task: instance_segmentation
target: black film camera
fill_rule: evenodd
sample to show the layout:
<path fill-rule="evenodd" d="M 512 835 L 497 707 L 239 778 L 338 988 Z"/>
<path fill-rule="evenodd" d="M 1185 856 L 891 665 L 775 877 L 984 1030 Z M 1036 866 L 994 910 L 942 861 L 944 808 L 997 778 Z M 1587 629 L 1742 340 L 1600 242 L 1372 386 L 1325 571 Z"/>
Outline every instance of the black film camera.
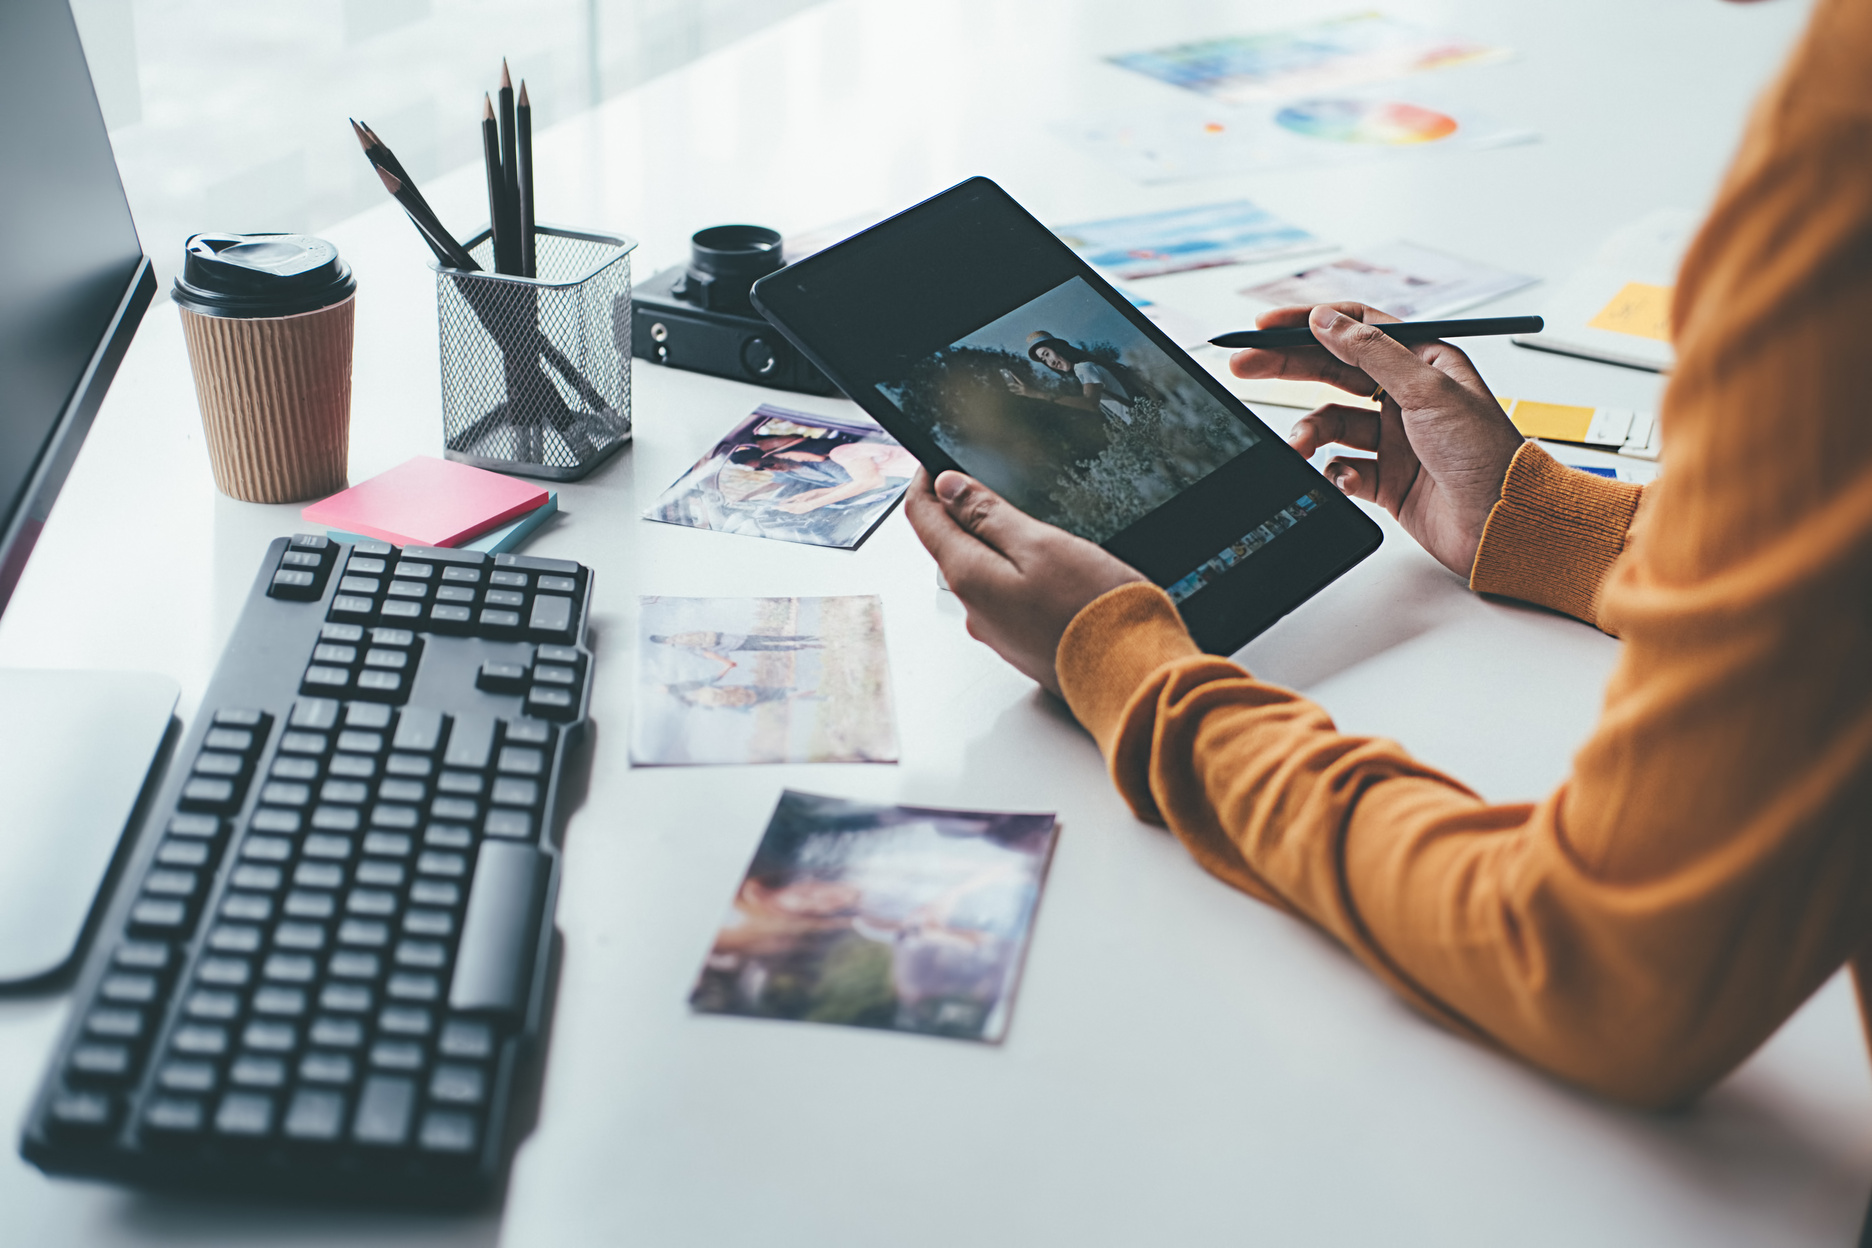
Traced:
<path fill-rule="evenodd" d="M 675 367 L 785 390 L 826 395 L 839 391 L 819 369 L 801 355 L 754 308 L 748 295 L 754 281 L 782 267 L 781 236 L 770 228 L 748 225 L 721 225 L 694 233 L 690 263 L 657 273 L 633 292 L 632 355 Z"/>

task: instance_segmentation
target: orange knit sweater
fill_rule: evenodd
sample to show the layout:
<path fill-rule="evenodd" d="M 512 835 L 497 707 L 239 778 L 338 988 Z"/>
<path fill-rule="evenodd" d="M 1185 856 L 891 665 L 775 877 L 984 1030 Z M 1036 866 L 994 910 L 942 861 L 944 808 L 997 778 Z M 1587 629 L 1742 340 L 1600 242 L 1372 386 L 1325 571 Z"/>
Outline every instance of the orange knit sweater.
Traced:
<path fill-rule="evenodd" d="M 1214 874 L 1325 929 L 1425 1012 L 1561 1076 L 1633 1104 L 1666 1105 L 1692 1096 L 1739 1064 L 1872 935 L 1872 401 L 1861 352 L 1872 321 L 1872 4 L 1821 0 L 1788 67 L 1760 102 L 1713 211 L 1683 264 L 1673 317 L 1679 364 L 1662 407 L 1667 472 L 1643 493 L 1561 467 L 1532 445 L 1518 453 L 1477 555 L 1471 586 L 1566 611 L 1624 639 L 1599 723 L 1562 787 L 1536 804 L 1492 805 L 1390 741 L 1342 735 L 1319 706 L 1195 649 L 1167 597 L 1146 584 L 1115 589 L 1083 610 L 1064 635 L 1056 664 L 1068 702 L 1105 752 L 1118 787 L 1140 817 L 1163 820 Z"/>

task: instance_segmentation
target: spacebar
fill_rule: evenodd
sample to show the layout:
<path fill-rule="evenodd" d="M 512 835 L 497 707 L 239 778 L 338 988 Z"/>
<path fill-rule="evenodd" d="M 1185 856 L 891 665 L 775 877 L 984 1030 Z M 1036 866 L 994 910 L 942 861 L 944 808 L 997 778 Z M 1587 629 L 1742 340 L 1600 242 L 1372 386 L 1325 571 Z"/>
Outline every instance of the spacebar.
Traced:
<path fill-rule="evenodd" d="M 524 1009 L 532 969 L 548 863 L 544 855 L 529 845 L 489 840 L 481 847 L 470 893 L 449 998 L 451 1010 L 516 1014 Z"/>

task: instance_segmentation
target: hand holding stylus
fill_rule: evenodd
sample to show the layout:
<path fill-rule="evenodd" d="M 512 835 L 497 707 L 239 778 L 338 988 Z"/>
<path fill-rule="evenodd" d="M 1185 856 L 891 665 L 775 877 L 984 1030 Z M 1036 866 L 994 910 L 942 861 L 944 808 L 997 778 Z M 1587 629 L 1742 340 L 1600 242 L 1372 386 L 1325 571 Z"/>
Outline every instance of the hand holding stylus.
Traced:
<path fill-rule="evenodd" d="M 1332 443 L 1376 457 L 1334 457 L 1324 474 L 1348 495 L 1385 507 L 1441 564 L 1468 578 L 1487 518 L 1499 496 L 1510 462 L 1524 442 L 1464 352 L 1442 340 L 1408 346 L 1385 335 L 1377 326 L 1397 319 L 1358 303 L 1278 308 L 1257 319 L 1262 328 L 1305 327 L 1319 345 L 1241 351 L 1231 358 L 1231 371 L 1238 377 L 1319 381 L 1364 398 L 1383 388 L 1380 411 L 1330 403 L 1303 417 L 1290 432 L 1289 442 L 1305 456 Z"/>

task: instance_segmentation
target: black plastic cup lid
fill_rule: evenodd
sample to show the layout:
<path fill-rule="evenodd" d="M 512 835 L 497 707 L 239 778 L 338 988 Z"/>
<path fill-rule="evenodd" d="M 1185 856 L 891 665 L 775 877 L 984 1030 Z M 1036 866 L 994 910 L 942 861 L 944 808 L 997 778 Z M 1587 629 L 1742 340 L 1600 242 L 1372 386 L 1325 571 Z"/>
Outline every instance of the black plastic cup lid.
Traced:
<path fill-rule="evenodd" d="M 357 285 L 349 267 L 340 259 L 335 246 L 320 238 L 298 234 L 208 234 L 193 235 L 186 244 L 182 274 L 175 281 L 173 296 L 178 305 L 204 315 L 246 318 L 290 316 L 337 304 L 353 294 Z"/>

